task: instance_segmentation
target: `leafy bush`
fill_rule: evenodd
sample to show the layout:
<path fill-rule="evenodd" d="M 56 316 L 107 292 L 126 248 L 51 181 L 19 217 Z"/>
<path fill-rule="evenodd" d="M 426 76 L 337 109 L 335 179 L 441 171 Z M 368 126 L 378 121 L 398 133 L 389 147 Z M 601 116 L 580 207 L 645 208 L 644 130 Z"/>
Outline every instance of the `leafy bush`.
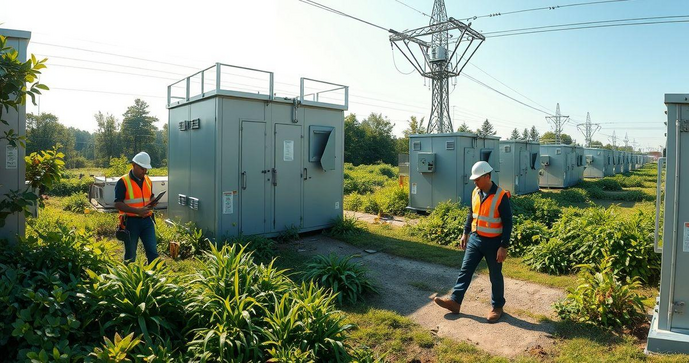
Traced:
<path fill-rule="evenodd" d="M 617 174 L 614 178 L 618 180 L 619 184 L 623 187 L 627 188 L 632 187 L 644 187 L 644 181 L 642 177 L 634 175 L 632 176 L 625 176 L 621 174 Z"/>
<path fill-rule="evenodd" d="M 62 202 L 63 204 L 63 210 L 72 212 L 77 213 L 83 213 L 89 207 L 89 203 L 85 194 L 77 193 L 65 198 Z"/>
<path fill-rule="evenodd" d="M 518 256 L 522 256 L 528 251 L 531 246 L 539 244 L 542 241 L 548 241 L 550 233 L 547 226 L 541 222 L 529 219 L 525 220 L 517 216 L 514 220 L 513 228 L 509 250 L 511 255 Z"/>
<path fill-rule="evenodd" d="M 158 259 L 147 265 L 143 261 L 127 264 L 115 264 L 108 268 L 108 273 L 98 274 L 89 270 L 91 281 L 86 287 L 85 300 L 90 306 L 90 311 L 99 327 L 101 335 L 110 335 L 120 331 L 124 334 L 135 333 L 136 336 L 143 335 L 146 344 L 152 346 L 158 337 L 170 337 L 180 341 L 185 321 L 184 310 L 186 296 L 184 287 L 179 279 L 172 275 L 162 261 Z"/>
<path fill-rule="evenodd" d="M 226 244 L 236 244 L 244 246 L 246 252 L 250 252 L 254 258 L 260 262 L 271 262 L 276 255 L 276 242 L 270 239 L 259 235 L 249 236 L 239 235 L 241 236 L 234 237 L 224 242 Z"/>
<path fill-rule="evenodd" d="M 557 204 L 554 200 L 542 197 L 538 195 L 534 195 L 535 219 L 540 221 L 548 226 L 550 226 L 557 221 L 560 217 L 562 213 L 562 207 Z"/>
<path fill-rule="evenodd" d="M 636 291 L 641 285 L 637 278 L 627 278 L 623 283 L 615 272 L 614 265 L 619 265 L 614 262 L 615 257 L 605 255 L 597 269 L 592 265 L 583 265 L 579 277 L 579 286 L 568 294 L 567 299 L 553 306 L 561 318 L 577 322 L 584 322 L 608 328 L 631 328 L 645 320 L 645 309 L 641 298 Z"/>
<path fill-rule="evenodd" d="M 364 229 L 359 221 L 354 217 L 350 217 L 345 215 L 344 217 L 338 217 L 333 220 L 333 225 L 326 233 L 331 236 L 336 237 L 342 237 L 356 235 L 362 233 Z"/>
<path fill-rule="evenodd" d="M 622 186 L 619 181 L 612 178 L 607 178 L 607 177 L 596 181 L 595 184 L 603 190 L 608 191 L 623 191 Z"/>
<path fill-rule="evenodd" d="M 594 199 L 607 199 L 608 195 L 604 192 L 602 188 L 598 186 L 593 186 L 586 189 L 589 198 Z"/>
<path fill-rule="evenodd" d="M 343 205 L 343 209 L 351 211 L 363 211 L 363 196 L 356 193 L 352 193 L 344 196 Z"/>
<path fill-rule="evenodd" d="M 569 203 L 584 203 L 588 201 L 587 194 L 585 190 L 578 188 L 571 188 L 573 189 L 568 189 L 560 191 L 560 197 L 565 201 Z"/>
<path fill-rule="evenodd" d="M 528 195 L 511 197 L 510 201 L 512 206 L 513 215 L 522 217 L 525 219 L 534 219 L 544 223 L 548 226 L 551 226 L 554 222 L 558 220 L 561 214 L 562 206 L 554 199 L 558 198 L 558 193 L 533 193 Z"/>
<path fill-rule="evenodd" d="M 365 194 L 372 193 L 379 188 L 384 186 L 388 182 L 397 178 L 397 171 L 393 166 L 385 164 L 371 165 L 360 165 L 355 167 L 346 162 L 344 174 L 344 194 L 356 193 L 361 194 Z"/>
<path fill-rule="evenodd" d="M 61 226 L 53 226 L 53 231 L 37 237 L 30 237 L 12 246 L 3 245 L 0 254 L 0 304 L 4 307 L 0 311 L 0 351 L 6 359 L 21 361 L 35 359 L 39 361 L 48 356 L 66 361 L 83 359 L 90 349 L 88 342 L 91 337 L 86 326 L 90 320 L 90 316 L 80 300 L 82 281 L 87 278 L 85 270 L 104 271 L 109 261 L 101 243 L 90 242 L 88 234 L 71 230 Z"/>
<path fill-rule="evenodd" d="M 70 196 L 77 193 L 88 193 L 90 185 L 95 181 L 92 177 L 85 176 L 80 178 L 76 177 L 72 177 L 68 174 L 66 174 L 67 177 L 62 179 L 54 184 L 48 191 L 47 194 L 53 196 Z"/>
<path fill-rule="evenodd" d="M 524 257 L 524 263 L 536 271 L 542 272 L 555 275 L 560 275 L 569 273 L 573 267 L 573 263 L 570 256 L 572 248 L 570 244 L 557 237 L 554 237 L 547 241 L 532 247 Z"/>
<path fill-rule="evenodd" d="M 423 219 L 409 230 L 414 234 L 418 235 L 423 239 L 427 241 L 443 245 L 457 245 L 464 231 L 464 224 L 467 218 L 468 208 L 449 201 L 439 203 L 431 213 L 430 215 Z"/>
<path fill-rule="evenodd" d="M 404 186 L 400 187 L 396 182 L 386 184 L 384 188 L 379 189 L 373 193 L 373 198 L 378 208 L 377 214 L 396 215 L 403 215 L 409 202 L 408 190 Z"/>
<path fill-rule="evenodd" d="M 367 276 L 367 270 L 361 265 L 349 261 L 355 256 L 340 257 L 334 254 L 327 256 L 317 256 L 306 265 L 305 279 L 312 280 L 321 286 L 330 289 L 336 294 L 339 304 L 343 304 L 343 299 L 349 303 L 354 304 L 359 300 L 363 299 L 363 295 L 369 292 L 377 292 L 371 281 Z"/>
<path fill-rule="evenodd" d="M 203 252 L 208 250 L 210 242 L 203 236 L 203 231 L 197 228 L 193 222 L 188 222 L 184 224 L 176 223 L 169 225 L 163 222 L 156 225 L 156 234 L 158 245 L 158 250 L 163 253 L 169 255 L 169 248 L 170 242 L 175 242 L 179 244 L 179 253 L 178 258 L 183 259 L 187 259 L 196 256 L 201 256 Z"/>

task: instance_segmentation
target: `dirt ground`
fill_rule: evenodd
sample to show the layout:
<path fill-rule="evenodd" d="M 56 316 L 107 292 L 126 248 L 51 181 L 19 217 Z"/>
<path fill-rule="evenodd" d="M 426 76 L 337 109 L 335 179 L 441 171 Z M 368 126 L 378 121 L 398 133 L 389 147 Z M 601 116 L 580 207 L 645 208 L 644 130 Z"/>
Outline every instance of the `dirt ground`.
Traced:
<path fill-rule="evenodd" d="M 540 316 L 553 317 L 551 304 L 565 297 L 564 291 L 532 283 L 505 278 L 505 293 L 507 302 L 502 319 L 497 324 L 487 324 L 486 316 L 490 309 L 490 282 L 487 274 L 476 274 L 464 300 L 460 314 L 452 314 L 434 304 L 430 299 L 438 294 L 448 296 L 457 278 L 458 269 L 393 256 L 380 252 L 370 253 L 364 248 L 355 247 L 322 235 L 314 235 L 290 244 L 285 247 L 309 255 L 327 254 L 334 253 L 340 255 L 358 255 L 354 260 L 364 264 L 377 285 L 379 294 L 367 300 L 375 307 L 394 311 L 411 319 L 439 336 L 468 342 L 492 354 L 512 358 L 531 352 L 547 351 L 554 343 L 552 336 L 554 329 L 550 323 L 538 321 Z"/>

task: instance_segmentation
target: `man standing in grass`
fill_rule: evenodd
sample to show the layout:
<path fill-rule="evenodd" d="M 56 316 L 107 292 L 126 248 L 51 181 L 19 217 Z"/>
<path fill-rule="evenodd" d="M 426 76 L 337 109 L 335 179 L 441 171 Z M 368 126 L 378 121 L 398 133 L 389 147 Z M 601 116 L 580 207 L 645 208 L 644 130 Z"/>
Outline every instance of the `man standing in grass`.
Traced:
<path fill-rule="evenodd" d="M 122 229 L 125 251 L 124 258 L 125 262 L 135 262 L 138 241 L 140 237 L 149 263 L 158 257 L 156 242 L 155 227 L 153 219 L 153 208 L 156 203 L 150 203 L 154 196 L 150 178 L 146 175 L 147 170 L 151 168 L 149 155 L 145 152 L 139 152 L 132 160 L 132 169 L 117 182 L 115 189 L 115 207 L 119 212 L 119 219 Z"/>
<path fill-rule="evenodd" d="M 470 180 L 474 181 L 476 187 L 473 192 L 470 210 L 460 242 L 460 247 L 466 251 L 457 281 L 450 298 L 435 297 L 434 301 L 438 305 L 449 310 L 453 313 L 459 313 L 465 293 L 469 286 L 473 275 L 480 261 L 485 257 L 488 267 L 492 290 L 491 300 L 492 308 L 487 317 L 488 323 L 496 323 L 502 315 L 505 302 L 504 293 L 504 281 L 502 273 L 502 263 L 506 260 L 512 227 L 512 212 L 510 202 L 510 194 L 502 189 L 491 180 L 492 167 L 486 161 L 478 161 L 472 168 L 472 173 Z"/>

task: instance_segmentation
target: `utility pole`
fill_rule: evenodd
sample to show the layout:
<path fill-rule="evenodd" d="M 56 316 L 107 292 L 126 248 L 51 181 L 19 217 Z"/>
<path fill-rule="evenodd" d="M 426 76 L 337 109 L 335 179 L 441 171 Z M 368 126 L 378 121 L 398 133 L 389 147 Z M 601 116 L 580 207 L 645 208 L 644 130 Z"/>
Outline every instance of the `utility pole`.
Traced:
<path fill-rule="evenodd" d="M 587 117 L 585 123 L 577 124 L 578 130 L 584 134 L 586 147 L 590 147 L 591 145 L 592 138 L 595 133 L 601 129 L 600 124 L 592 124 L 591 121 L 589 112 L 587 112 Z"/>
<path fill-rule="evenodd" d="M 616 150 L 616 143 L 617 139 L 615 131 L 613 131 L 613 133 L 611 137 L 608 139 L 611 141 L 613 148 L 613 150 Z"/>
<path fill-rule="evenodd" d="M 561 143 L 561 136 L 564 124 L 569 120 L 569 116 L 563 116 L 561 115 L 559 103 L 557 103 L 555 116 L 546 116 L 547 121 L 553 124 L 554 131 L 556 138 L 556 143 L 559 144 Z"/>
<path fill-rule="evenodd" d="M 430 115 L 427 126 L 427 133 L 450 133 L 454 131 L 449 111 L 449 79 L 459 76 L 468 62 L 485 39 L 482 34 L 471 28 L 471 23 L 467 24 L 447 16 L 444 0 L 434 0 L 432 15 L 428 26 L 400 32 L 391 29 L 390 41 L 405 57 L 413 66 L 417 72 L 425 78 L 430 79 L 432 86 L 432 102 Z M 422 55 L 415 54 L 410 47 L 411 42 L 418 46 Z M 451 43 L 449 38 L 453 38 Z"/>

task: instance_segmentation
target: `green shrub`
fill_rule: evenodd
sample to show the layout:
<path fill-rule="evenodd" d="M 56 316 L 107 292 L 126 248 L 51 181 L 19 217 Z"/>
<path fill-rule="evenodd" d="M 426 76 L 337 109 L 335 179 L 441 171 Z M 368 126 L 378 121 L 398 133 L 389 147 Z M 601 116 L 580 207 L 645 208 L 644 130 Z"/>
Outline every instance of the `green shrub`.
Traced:
<path fill-rule="evenodd" d="M 179 253 L 178 258 L 183 259 L 187 259 L 196 256 L 201 256 L 203 252 L 209 250 L 210 241 L 204 237 L 202 230 L 197 228 L 193 222 L 188 222 L 184 224 L 176 223 L 170 225 L 163 223 L 157 224 L 156 228 L 157 246 L 159 251 L 169 255 L 169 245 L 172 241 L 179 243 Z"/>
<path fill-rule="evenodd" d="M 596 181 L 595 184 L 603 190 L 608 191 L 619 191 L 623 190 L 621 185 L 618 180 L 611 178 L 606 177 Z"/>
<path fill-rule="evenodd" d="M 333 220 L 333 225 L 326 233 L 331 236 L 336 237 L 343 237 L 355 235 L 359 234 L 363 232 L 365 227 L 354 217 L 350 217 L 345 215 L 344 217 L 338 217 Z"/>
<path fill-rule="evenodd" d="M 332 290 L 333 293 L 337 295 L 337 300 L 341 305 L 344 301 L 353 304 L 363 299 L 363 295 L 370 292 L 377 292 L 371 281 L 367 276 L 367 271 L 361 264 L 349 262 L 354 256 L 340 257 L 334 254 L 327 256 L 316 256 L 306 265 L 305 279 L 313 281 L 323 287 Z"/>
<path fill-rule="evenodd" d="M 62 202 L 63 206 L 63 210 L 68 211 L 75 213 L 84 213 L 85 210 L 88 209 L 89 205 L 86 194 L 77 193 L 65 198 Z"/>
<path fill-rule="evenodd" d="M 253 256 L 258 262 L 271 262 L 276 255 L 276 242 L 270 239 L 259 235 L 247 236 L 242 235 L 228 239 L 224 243 L 229 245 L 238 244 L 245 247 L 245 251 Z"/>
<path fill-rule="evenodd" d="M 355 211 L 359 212 L 363 211 L 363 196 L 356 193 L 352 193 L 344 196 L 343 205 L 344 210 Z"/>
<path fill-rule="evenodd" d="M 536 220 L 540 221 L 548 226 L 550 226 L 557 221 L 560 217 L 562 213 L 562 207 L 558 203 L 551 199 L 540 196 L 536 194 L 533 198 L 534 198 L 534 204 L 535 212 L 534 216 Z"/>
<path fill-rule="evenodd" d="M 565 202 L 572 203 L 584 203 L 588 201 L 587 194 L 585 190 L 578 188 L 571 188 L 573 189 L 568 189 L 560 191 L 560 196 Z"/>
<path fill-rule="evenodd" d="M 597 269 L 594 265 L 583 265 L 579 277 L 579 286 L 568 294 L 567 299 L 553 306 L 562 319 L 593 324 L 599 326 L 609 328 L 634 328 L 641 322 L 645 320 L 645 309 L 641 297 L 635 292 L 641 285 L 637 278 L 627 278 L 624 282 L 617 276 L 614 266 L 619 264 L 613 262 L 615 258 L 611 256 L 604 256 Z"/>
<path fill-rule="evenodd" d="M 51 188 L 47 190 L 47 194 L 53 196 L 70 196 L 79 193 L 81 194 L 88 193 L 90 185 L 94 182 L 93 178 L 89 176 L 76 177 L 68 173 L 62 179 L 57 182 L 53 184 Z"/>
<path fill-rule="evenodd" d="M 594 199 L 607 199 L 607 195 L 600 186 L 593 186 L 586 189 L 589 198 Z"/>
<path fill-rule="evenodd" d="M 186 287 L 181 280 L 171 273 L 161 260 L 157 259 L 150 264 L 145 264 L 143 260 L 125 265 L 118 263 L 108 268 L 108 273 L 100 274 L 89 271 L 91 282 L 86 286 L 85 299 L 99 327 L 101 334 L 109 336 L 119 331 L 124 334 L 135 333 L 136 337 L 142 334 L 147 345 L 152 346 L 156 338 L 165 337 L 181 340 L 185 321 L 184 311 L 186 296 Z"/>
<path fill-rule="evenodd" d="M 373 194 L 367 194 L 362 197 L 362 204 L 363 212 L 373 214 L 378 214 L 378 213 L 380 209 L 377 203 L 377 201 Z"/>
<path fill-rule="evenodd" d="M 615 177 L 618 181 L 621 186 L 626 188 L 633 187 L 644 187 L 644 181 L 642 177 L 634 175 L 632 176 L 625 176 L 621 174 L 619 174 L 615 175 Z"/>
<path fill-rule="evenodd" d="M 399 186 L 396 182 L 386 184 L 386 186 L 374 192 L 373 197 L 378 208 L 377 214 L 394 215 L 403 215 L 409 202 L 409 199 L 407 189 Z"/>
<path fill-rule="evenodd" d="M 63 226 L 55 225 L 51 231 L 23 239 L 13 246 L 3 245 L 0 251 L 0 307 L 0 348 L 5 358 L 15 361 L 27 361 L 48 355 L 53 358 L 56 352 L 59 359 L 68 361 L 82 359 L 90 350 L 90 341 L 92 337 L 87 326 L 91 317 L 80 299 L 82 282 L 87 278 L 86 269 L 97 271 L 104 271 L 110 261 L 102 243 L 92 242 L 88 234 L 67 229 Z"/>
<path fill-rule="evenodd" d="M 429 216 L 420 220 L 416 225 L 409 229 L 413 234 L 418 235 L 423 239 L 427 241 L 443 245 L 457 245 L 463 233 L 468 211 L 468 207 L 461 206 L 460 204 L 448 201 L 440 203 L 436 206 Z"/>
<path fill-rule="evenodd" d="M 514 220 L 513 228 L 509 250 L 511 255 L 518 256 L 523 256 L 528 251 L 531 246 L 539 244 L 542 241 L 548 241 L 550 233 L 547 226 L 544 224 L 538 221 L 527 219 L 525 220 L 517 216 Z"/>
<path fill-rule="evenodd" d="M 529 249 L 524 258 L 524 263 L 531 267 L 533 270 L 555 275 L 560 275 L 570 273 L 573 265 L 570 255 L 573 248 L 570 244 L 557 237 L 554 237 L 547 241 L 540 244 L 536 245 Z"/>

